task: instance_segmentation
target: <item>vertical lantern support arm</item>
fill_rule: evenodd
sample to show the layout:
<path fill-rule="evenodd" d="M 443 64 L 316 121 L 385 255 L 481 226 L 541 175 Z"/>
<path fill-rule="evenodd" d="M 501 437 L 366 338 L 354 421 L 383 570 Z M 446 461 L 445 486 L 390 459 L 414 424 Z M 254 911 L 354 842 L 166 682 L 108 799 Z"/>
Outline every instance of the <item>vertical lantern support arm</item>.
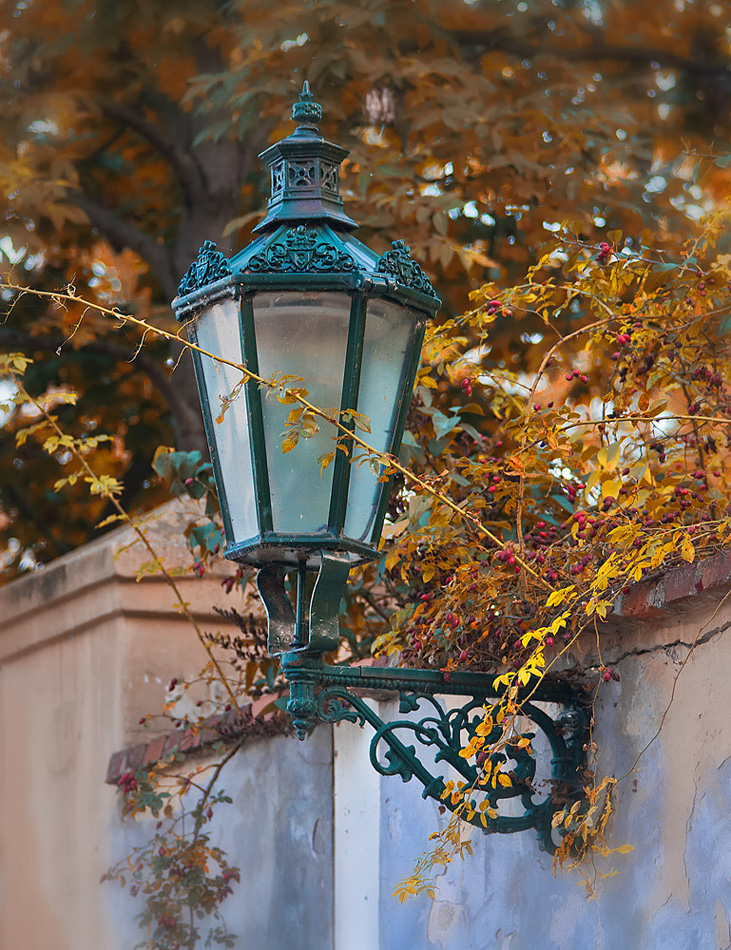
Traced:
<path fill-rule="evenodd" d="M 315 687 L 319 684 L 323 667 L 322 654 L 339 648 L 339 615 L 340 603 L 350 570 L 349 555 L 324 551 L 310 600 L 307 605 L 307 586 L 308 572 L 303 560 L 297 568 L 296 600 L 294 608 L 285 589 L 286 574 L 292 570 L 285 564 L 268 564 L 259 570 L 257 585 L 268 617 L 268 650 L 271 655 L 280 655 L 282 668 L 290 683 L 290 695 L 288 709 L 300 738 L 304 739 L 316 721 Z"/>
<path fill-rule="evenodd" d="M 320 654 L 338 649 L 339 643 L 339 608 L 350 571 L 350 557 L 346 554 L 324 551 L 321 556 L 321 564 L 316 577 L 309 604 L 307 604 L 307 577 L 312 573 L 307 571 L 305 560 L 300 561 L 297 571 L 296 600 L 294 609 L 285 589 L 285 581 L 292 568 L 285 564 L 276 563 L 262 566 L 258 572 L 257 587 L 267 614 L 269 635 L 268 646 L 270 655 L 279 655 L 290 651 Z"/>

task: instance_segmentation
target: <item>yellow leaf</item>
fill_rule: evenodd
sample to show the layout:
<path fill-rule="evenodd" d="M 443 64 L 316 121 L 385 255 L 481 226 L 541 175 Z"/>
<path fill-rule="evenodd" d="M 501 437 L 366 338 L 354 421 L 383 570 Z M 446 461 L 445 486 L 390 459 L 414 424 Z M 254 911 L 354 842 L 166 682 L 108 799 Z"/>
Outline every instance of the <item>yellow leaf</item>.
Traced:
<path fill-rule="evenodd" d="M 296 432 L 290 432 L 284 439 L 282 443 L 282 452 L 286 453 L 290 451 L 298 444 L 299 438 L 299 434 Z"/>
<path fill-rule="evenodd" d="M 681 554 L 684 560 L 689 562 L 693 562 L 695 557 L 695 548 L 689 536 L 685 535 L 683 538 L 681 546 Z"/>
<path fill-rule="evenodd" d="M 571 586 L 552 592 L 547 601 L 547 606 L 550 607 L 560 604 L 567 599 L 571 592 L 575 590 L 575 585 L 571 585 Z"/>

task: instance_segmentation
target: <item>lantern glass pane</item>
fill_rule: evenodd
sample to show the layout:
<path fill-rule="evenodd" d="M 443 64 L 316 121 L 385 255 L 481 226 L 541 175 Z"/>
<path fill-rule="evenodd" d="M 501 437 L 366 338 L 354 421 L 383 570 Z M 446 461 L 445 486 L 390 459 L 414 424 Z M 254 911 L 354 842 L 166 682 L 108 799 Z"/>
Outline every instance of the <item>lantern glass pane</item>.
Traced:
<path fill-rule="evenodd" d="M 260 375 L 267 378 L 284 374 L 302 377 L 303 381 L 290 384 L 307 390 L 307 400 L 322 409 L 339 409 L 343 382 L 351 300 L 346 293 L 305 292 L 258 293 L 253 300 L 254 319 Z M 274 531 L 283 534 L 305 534 L 321 532 L 327 529 L 334 467 L 331 463 L 321 474 L 320 457 L 334 451 L 336 430 L 323 420 L 317 420 L 319 431 L 310 438 L 303 438 L 288 452 L 282 452 L 283 437 L 288 431 L 286 421 L 296 404 L 282 404 L 273 395 L 262 392 L 262 408 Z"/>
<path fill-rule="evenodd" d="M 405 376 L 411 356 L 409 345 L 413 328 L 419 317 L 418 313 L 386 300 L 377 298 L 368 302 L 358 405 L 358 412 L 367 416 L 371 423 L 371 433 L 363 435 L 369 445 L 381 452 L 392 452 L 393 439 L 402 389 L 406 384 Z M 368 541 L 372 530 L 382 483 L 377 482 L 380 466 L 374 471 L 368 461 L 356 447 L 351 469 L 347 511 L 345 523 L 345 534 L 354 539 Z"/>
<path fill-rule="evenodd" d="M 199 387 L 207 390 L 203 396 L 210 408 L 211 455 L 217 458 L 223 482 L 217 489 L 222 493 L 221 504 L 226 504 L 235 538 L 227 538 L 228 543 L 245 541 L 259 534 L 254 491 L 247 405 L 243 385 L 238 391 L 236 397 L 226 410 L 220 422 L 222 399 L 229 396 L 242 379 L 242 374 L 233 367 L 199 354 Z M 217 302 L 202 312 L 194 322 L 198 345 L 203 349 L 237 363 L 242 363 L 242 348 L 239 309 L 239 304 L 231 297 Z"/>

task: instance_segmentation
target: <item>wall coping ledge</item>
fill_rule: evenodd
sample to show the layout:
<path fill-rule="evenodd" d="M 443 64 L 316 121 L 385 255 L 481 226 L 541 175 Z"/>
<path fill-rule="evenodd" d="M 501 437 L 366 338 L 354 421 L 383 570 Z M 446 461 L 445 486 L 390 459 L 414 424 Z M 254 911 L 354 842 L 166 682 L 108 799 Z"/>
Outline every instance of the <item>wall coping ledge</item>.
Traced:
<path fill-rule="evenodd" d="M 106 784 L 118 786 L 121 776 L 141 768 L 150 767 L 162 760 L 178 753 L 186 755 L 208 752 L 217 741 L 229 744 L 239 740 L 288 734 L 292 731 L 289 721 L 280 712 L 263 715 L 256 715 L 254 703 L 242 705 L 240 713 L 234 710 L 210 716 L 193 726 L 173 730 L 115 753 L 110 758 L 107 769 Z"/>
<path fill-rule="evenodd" d="M 663 572 L 657 576 L 643 580 L 631 585 L 617 600 L 614 612 L 608 619 L 609 623 L 626 620 L 651 621 L 669 612 L 681 610 L 685 607 L 695 606 L 702 602 L 718 600 L 719 589 L 731 589 L 731 554 L 719 553 L 693 563 L 685 563 Z"/>

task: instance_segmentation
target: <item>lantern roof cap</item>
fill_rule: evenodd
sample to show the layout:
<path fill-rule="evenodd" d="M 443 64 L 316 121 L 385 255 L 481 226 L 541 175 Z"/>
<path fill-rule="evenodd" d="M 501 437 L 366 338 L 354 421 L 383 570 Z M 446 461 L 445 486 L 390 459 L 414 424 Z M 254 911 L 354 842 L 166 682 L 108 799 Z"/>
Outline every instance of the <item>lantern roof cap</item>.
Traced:
<path fill-rule="evenodd" d="M 349 153 L 347 149 L 325 140 L 320 133 L 318 126 L 322 116 L 322 108 L 314 99 L 309 83 L 305 81 L 298 100 L 292 107 L 292 119 L 299 123 L 294 132 L 266 149 L 258 156 L 270 167 L 271 187 L 267 215 L 254 231 L 270 231 L 286 222 L 310 223 L 316 221 L 325 222 L 341 230 L 354 230 L 359 225 L 344 212 L 339 183 L 340 164 Z"/>

